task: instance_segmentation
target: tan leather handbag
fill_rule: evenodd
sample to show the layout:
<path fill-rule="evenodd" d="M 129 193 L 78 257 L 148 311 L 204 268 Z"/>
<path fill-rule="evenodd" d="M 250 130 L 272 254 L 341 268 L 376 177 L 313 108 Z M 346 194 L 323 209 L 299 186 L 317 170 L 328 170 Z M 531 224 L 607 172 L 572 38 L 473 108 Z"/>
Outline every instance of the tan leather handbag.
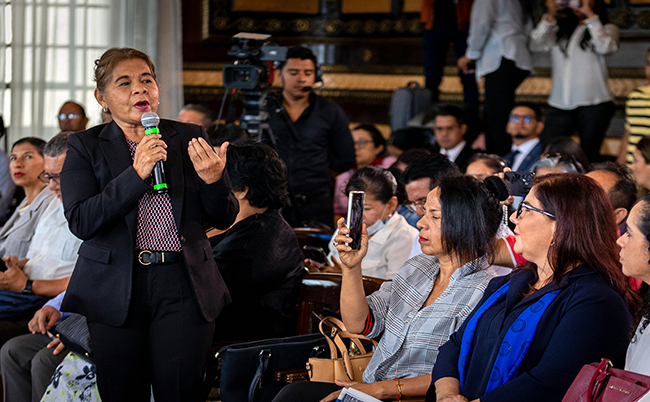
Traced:
<path fill-rule="evenodd" d="M 348 332 L 343 322 L 333 317 L 327 317 L 320 322 L 319 326 L 319 330 L 328 341 L 331 355 L 329 359 L 323 358 L 310 358 L 307 364 L 307 368 L 310 381 L 314 381 L 334 383 L 335 380 L 346 381 L 362 381 L 362 375 L 368 364 L 373 354 L 373 351 L 367 352 L 361 341 L 364 340 L 371 341 L 376 348 L 378 343 L 374 340 L 366 337 L 362 335 L 352 334 Z M 357 348 L 360 354 L 351 356 L 343 339 L 349 339 Z M 323 328 L 324 324 L 331 326 L 330 335 L 326 334 Z M 341 357 L 338 356 L 340 351 Z"/>

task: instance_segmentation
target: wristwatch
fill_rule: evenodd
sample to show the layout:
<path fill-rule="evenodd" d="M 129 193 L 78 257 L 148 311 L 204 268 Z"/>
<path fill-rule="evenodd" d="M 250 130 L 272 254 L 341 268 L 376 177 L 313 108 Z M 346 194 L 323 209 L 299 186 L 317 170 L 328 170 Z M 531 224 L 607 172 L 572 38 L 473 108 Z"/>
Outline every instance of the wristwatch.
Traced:
<path fill-rule="evenodd" d="M 25 287 L 21 292 L 22 294 L 29 295 L 34 295 L 34 293 L 32 289 L 33 281 L 32 279 L 28 279 L 26 283 Z"/>

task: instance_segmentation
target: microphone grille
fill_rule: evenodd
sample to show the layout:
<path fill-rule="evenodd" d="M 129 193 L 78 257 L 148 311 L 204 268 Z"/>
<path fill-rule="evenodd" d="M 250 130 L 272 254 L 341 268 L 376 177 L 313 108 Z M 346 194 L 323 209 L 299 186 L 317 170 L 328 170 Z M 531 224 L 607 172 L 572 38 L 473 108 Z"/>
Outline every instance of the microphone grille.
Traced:
<path fill-rule="evenodd" d="M 141 124 L 146 128 L 156 127 L 159 125 L 160 119 L 158 115 L 156 113 L 148 112 L 149 113 L 144 113 L 141 118 Z"/>

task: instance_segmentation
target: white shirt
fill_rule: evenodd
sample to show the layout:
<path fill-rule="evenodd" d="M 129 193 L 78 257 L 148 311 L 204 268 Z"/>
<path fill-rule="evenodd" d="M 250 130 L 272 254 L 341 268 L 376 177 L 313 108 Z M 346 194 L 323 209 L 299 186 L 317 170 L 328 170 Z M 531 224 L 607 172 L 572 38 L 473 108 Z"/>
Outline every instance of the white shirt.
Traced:
<path fill-rule="evenodd" d="M 25 266 L 25 273 L 30 279 L 41 280 L 52 280 L 65 278 L 71 275 L 77 259 L 77 253 L 82 241 L 75 237 L 69 230 L 67 221 L 65 217 L 61 201 L 55 197 L 48 206 L 36 227 L 26 258 L 30 259 Z"/>
<path fill-rule="evenodd" d="M 642 324 L 645 319 L 642 319 L 632 341 L 629 345 L 627 352 L 626 359 L 625 370 L 634 372 L 645 375 L 650 375 L 650 325 L 646 327 L 642 334 L 638 332 Z"/>
<path fill-rule="evenodd" d="M 466 55 L 469 59 L 476 60 L 476 77 L 478 81 L 481 77 L 497 70 L 501 64 L 501 59 L 505 58 L 514 62 L 519 69 L 526 70 L 533 72 L 533 60 L 527 45 L 528 35 L 532 27 L 531 17 L 525 18 L 525 13 L 519 0 L 478 0 L 473 3 L 472 9 Z"/>
<path fill-rule="evenodd" d="M 408 224 L 408 223 L 401 215 L 394 213 L 387 221 L 383 227 L 369 239 L 368 250 L 366 255 L 361 262 L 362 275 L 392 280 L 400 268 L 408 259 L 410 250 L 410 246 L 414 238 L 418 236 L 419 231 Z M 329 244 L 329 259 L 333 256 L 340 260 L 338 251 L 331 241 Z M 334 232 L 333 238 L 335 237 L 338 232 Z"/>
<path fill-rule="evenodd" d="M 597 105 L 614 99 L 608 87 L 608 75 L 605 56 L 618 51 L 619 30 L 614 24 L 603 25 L 598 16 L 584 20 L 584 24 L 577 26 L 569 40 L 566 56 L 556 43 L 557 23 L 546 21 L 546 15 L 531 33 L 530 49 L 535 52 L 546 52 L 551 51 L 552 61 L 552 87 L 548 102 L 550 106 L 565 110 L 571 110 L 581 106 Z M 587 28 L 590 33 L 589 47 L 582 49 L 579 45 Z"/>
<path fill-rule="evenodd" d="M 443 155 L 447 156 L 448 159 L 452 162 L 454 162 L 462 151 L 466 144 L 466 140 L 462 140 L 462 141 L 452 148 L 447 150 L 443 148 L 440 148 L 440 153 Z"/>
<path fill-rule="evenodd" d="M 513 144 L 510 150 L 513 152 L 518 150 L 519 152 L 514 159 L 512 168 L 511 166 L 512 171 L 516 171 L 525 159 L 526 157 L 532 150 L 540 142 L 539 138 L 535 138 L 517 146 Z"/>

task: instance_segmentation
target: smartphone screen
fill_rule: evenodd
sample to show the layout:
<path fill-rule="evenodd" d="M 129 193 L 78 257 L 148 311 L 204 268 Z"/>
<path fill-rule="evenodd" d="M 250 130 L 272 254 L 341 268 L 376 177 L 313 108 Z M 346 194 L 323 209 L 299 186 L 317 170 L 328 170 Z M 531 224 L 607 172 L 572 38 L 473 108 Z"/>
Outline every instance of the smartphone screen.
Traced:
<path fill-rule="evenodd" d="M 528 193 L 532 186 L 532 182 L 535 175 L 531 172 L 526 172 L 513 171 L 509 172 L 505 172 L 505 181 L 509 191 L 509 195 L 525 197 Z"/>
<path fill-rule="evenodd" d="M 360 247 L 363 218 L 364 197 L 365 193 L 362 191 L 349 191 L 348 212 L 346 224 L 350 231 L 349 236 L 353 240 L 349 245 L 352 250 L 358 250 Z"/>
<path fill-rule="evenodd" d="M 303 253 L 306 258 L 310 259 L 315 262 L 320 263 L 328 264 L 327 255 L 321 247 L 316 247 L 307 245 L 303 245 Z"/>

